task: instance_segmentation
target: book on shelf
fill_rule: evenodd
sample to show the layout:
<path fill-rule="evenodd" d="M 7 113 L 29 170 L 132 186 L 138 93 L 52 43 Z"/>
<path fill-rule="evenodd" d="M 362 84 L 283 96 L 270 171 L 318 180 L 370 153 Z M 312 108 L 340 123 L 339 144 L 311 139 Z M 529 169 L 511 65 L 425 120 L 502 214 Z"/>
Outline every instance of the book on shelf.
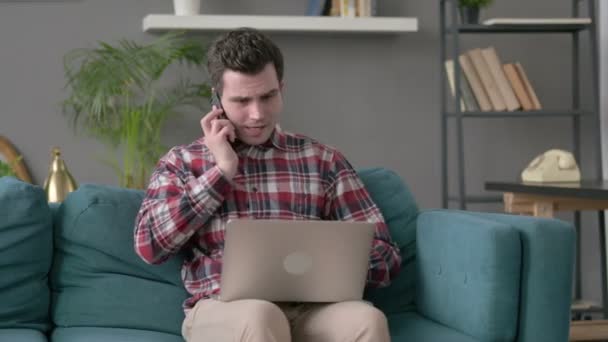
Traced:
<path fill-rule="evenodd" d="M 446 60 L 445 63 L 446 74 L 448 82 L 452 96 L 456 97 L 455 90 L 455 85 L 454 68 L 454 64 L 453 60 Z M 464 101 L 464 97 L 465 96 L 461 96 L 460 104 L 460 110 L 462 111 L 466 111 L 467 109 Z M 461 90 L 461 95 L 462 95 L 462 88 Z"/>
<path fill-rule="evenodd" d="M 521 105 L 515 95 L 511 86 L 504 73 L 501 62 L 494 47 L 489 47 L 481 50 L 481 53 L 487 64 L 490 72 L 499 92 L 504 100 L 507 111 L 514 111 L 521 108 Z"/>
<path fill-rule="evenodd" d="M 489 67 L 485 59 L 482 54 L 482 51 L 479 47 L 466 52 L 472 63 L 490 100 L 490 102 L 494 111 L 505 111 L 507 107 L 500 91 L 493 77 Z"/>
<path fill-rule="evenodd" d="M 308 3 L 306 13 L 307 16 L 335 16 L 335 15 L 339 16 L 339 0 L 308 0 Z M 337 14 L 334 14 L 334 12 L 337 7 Z"/>
<path fill-rule="evenodd" d="M 354 18 L 356 15 L 356 0 L 340 0 L 340 12 L 342 17 L 350 18 Z"/>
<path fill-rule="evenodd" d="M 507 63 L 503 65 L 503 69 L 507 78 L 508 79 L 515 94 L 521 104 L 523 110 L 526 111 L 533 110 L 535 109 L 531 99 L 522 80 L 519 76 L 516 66 L 512 63 Z"/>
<path fill-rule="evenodd" d="M 467 54 L 463 54 L 459 56 L 459 61 L 461 69 L 469 84 L 475 99 L 480 111 L 492 111 L 492 106 L 488 96 L 482 83 L 477 72 L 473 66 L 468 55 Z"/>
<path fill-rule="evenodd" d="M 464 75 L 459 78 L 460 92 L 461 90 L 460 108 L 462 112 L 467 111 L 478 111 L 479 109 L 478 105 L 472 93 L 472 91 Z M 446 60 L 445 63 L 446 73 L 452 96 L 456 97 L 455 78 L 455 68 L 453 60 Z"/>
<path fill-rule="evenodd" d="M 482 22 L 483 25 L 548 25 L 552 24 L 567 25 L 574 25 L 589 24 L 592 22 L 591 18 L 490 18 Z"/>
<path fill-rule="evenodd" d="M 376 15 L 376 0 L 356 0 L 356 16 L 359 17 L 371 17 Z"/>
<path fill-rule="evenodd" d="M 484 48 L 475 48 L 467 51 L 459 57 L 460 66 L 468 82 L 470 91 L 478 106 L 480 111 L 491 111 L 540 110 L 542 107 L 534 89 L 520 62 L 510 63 L 502 63 L 494 46 Z M 466 105 L 466 98 L 463 89 L 463 97 Z"/>
<path fill-rule="evenodd" d="M 519 76 L 523 83 L 527 93 L 531 100 L 533 107 L 533 109 L 537 110 L 541 110 L 542 108 L 541 104 L 532 85 L 525 72 L 522 66 L 519 62 L 514 63 L 517 70 Z"/>
<path fill-rule="evenodd" d="M 308 0 L 308 6 L 306 11 L 306 15 L 309 16 L 319 16 L 323 15 L 323 10 L 325 6 L 326 0 Z"/>
<path fill-rule="evenodd" d="M 341 0 L 324 0 L 327 1 L 330 3 L 330 8 L 329 15 L 332 16 L 337 16 L 337 17 L 341 16 L 341 12 L 340 7 Z"/>
<path fill-rule="evenodd" d="M 378 0 L 368 0 L 370 3 L 369 8 L 370 12 L 370 16 L 375 17 L 373 16 L 377 16 L 378 10 Z"/>
<path fill-rule="evenodd" d="M 357 17 L 371 17 L 376 16 L 377 0 L 308 0 L 306 15 L 309 16 L 328 16 L 352 18 Z"/>
<path fill-rule="evenodd" d="M 362 17 L 367 16 L 366 13 L 367 13 L 366 2 L 365 0 L 355 0 L 356 7 L 356 11 L 355 16 L 358 17 Z"/>

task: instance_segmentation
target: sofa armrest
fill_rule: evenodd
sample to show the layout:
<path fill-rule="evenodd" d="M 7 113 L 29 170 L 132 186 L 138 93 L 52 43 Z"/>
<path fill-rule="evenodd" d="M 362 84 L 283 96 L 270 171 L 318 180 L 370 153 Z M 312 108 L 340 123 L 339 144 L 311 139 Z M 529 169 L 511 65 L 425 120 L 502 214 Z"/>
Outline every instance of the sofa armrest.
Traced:
<path fill-rule="evenodd" d="M 467 214 L 462 212 L 447 210 L 424 211 L 419 215 L 417 225 L 417 293 L 416 302 L 418 310 L 424 316 L 483 341 L 513 341 L 517 332 L 521 259 L 521 245 L 519 233 L 509 225 Z"/>
<path fill-rule="evenodd" d="M 476 217 L 510 225 L 520 233 L 522 246 L 521 298 L 519 308 L 519 321 L 518 342 L 547 341 L 569 341 L 569 327 L 573 272 L 575 260 L 575 247 L 576 235 L 573 225 L 562 220 L 538 218 L 503 214 L 477 213 L 469 213 Z"/>
<path fill-rule="evenodd" d="M 563 221 L 520 216 L 468 212 L 453 210 L 434 210 L 421 213 L 418 220 L 417 237 L 417 303 L 420 314 L 482 340 L 516 340 L 520 342 L 539 341 L 568 341 L 569 311 L 571 296 L 574 243 L 575 235 L 571 225 Z"/>

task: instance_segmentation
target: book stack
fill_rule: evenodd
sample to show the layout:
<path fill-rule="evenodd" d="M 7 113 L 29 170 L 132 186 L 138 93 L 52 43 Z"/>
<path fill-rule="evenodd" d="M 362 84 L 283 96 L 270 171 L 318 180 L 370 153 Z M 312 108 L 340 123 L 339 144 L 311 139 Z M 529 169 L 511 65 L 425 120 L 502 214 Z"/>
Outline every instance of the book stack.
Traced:
<path fill-rule="evenodd" d="M 331 16 L 351 18 L 356 17 L 371 17 L 376 15 L 376 0 L 308 0 L 307 16 Z"/>
<path fill-rule="evenodd" d="M 508 63 L 502 63 L 494 47 L 478 48 L 470 50 L 459 56 L 458 61 L 463 75 L 460 79 L 461 98 L 460 107 L 461 111 L 481 111 L 485 112 L 498 111 L 515 111 L 519 110 L 528 111 L 542 109 L 541 105 L 535 91 L 520 62 Z M 446 60 L 445 65 L 447 78 L 453 96 L 455 96 L 455 81 L 454 72 L 455 68 L 453 60 Z"/>

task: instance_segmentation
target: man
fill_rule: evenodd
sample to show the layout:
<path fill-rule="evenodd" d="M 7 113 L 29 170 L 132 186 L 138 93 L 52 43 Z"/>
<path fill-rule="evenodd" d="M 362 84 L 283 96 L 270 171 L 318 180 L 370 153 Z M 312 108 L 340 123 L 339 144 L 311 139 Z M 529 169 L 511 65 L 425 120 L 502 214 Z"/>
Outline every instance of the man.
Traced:
<path fill-rule="evenodd" d="M 137 252 L 147 263 L 160 263 L 173 254 L 183 250 L 187 256 L 181 273 L 187 291 L 192 295 L 184 304 L 186 315 L 182 329 L 183 336 L 188 342 L 211 341 L 362 341 L 390 341 L 386 319 L 382 312 L 365 302 L 346 302 L 327 304 L 277 304 L 261 300 L 219 301 L 220 284 L 225 224 L 233 218 L 270 219 L 313 219 L 367 221 L 377 223 L 367 281 L 369 286 L 386 286 L 399 269 L 401 260 L 398 249 L 392 242 L 384 219 L 353 169 L 340 152 L 305 136 L 288 133 L 278 128 L 278 119 L 283 107 L 283 57 L 277 46 L 265 36 L 252 29 L 240 29 L 221 36 L 210 46 L 207 65 L 214 91 L 221 97 L 221 107 L 216 106 L 200 120 L 204 136 L 189 145 L 172 148 L 158 163 L 136 221 L 135 246 Z"/>

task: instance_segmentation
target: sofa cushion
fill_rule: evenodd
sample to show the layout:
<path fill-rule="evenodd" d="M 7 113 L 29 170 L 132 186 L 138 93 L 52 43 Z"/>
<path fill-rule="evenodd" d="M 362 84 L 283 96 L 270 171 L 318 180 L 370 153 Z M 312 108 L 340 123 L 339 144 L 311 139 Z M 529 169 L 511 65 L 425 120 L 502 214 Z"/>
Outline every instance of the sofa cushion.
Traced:
<path fill-rule="evenodd" d="M 479 340 L 443 325 L 428 319 L 416 313 L 411 312 L 399 314 L 391 314 L 387 316 L 391 337 L 391 341 L 396 342 L 425 341 L 438 341 L 461 342 L 480 342 Z"/>
<path fill-rule="evenodd" d="M 135 218 L 144 195 L 142 191 L 98 185 L 86 184 L 71 193 L 58 210 L 55 233 L 55 251 L 51 282 L 53 301 L 52 314 L 53 322 L 60 327 L 76 327 L 80 326 L 143 329 L 180 335 L 184 316 L 181 305 L 187 296 L 180 278 L 181 258 L 177 256 L 160 265 L 147 265 L 134 252 L 133 234 Z"/>
<path fill-rule="evenodd" d="M 37 330 L 29 329 L 0 329 L 0 341 L 21 342 L 47 342 L 46 336 L 41 332 Z"/>
<path fill-rule="evenodd" d="M 401 271 L 389 287 L 376 289 L 366 289 L 365 298 L 371 301 L 384 312 L 388 313 L 409 311 L 414 309 L 415 283 L 416 227 L 416 220 L 419 210 L 411 193 L 399 176 L 393 171 L 383 168 L 360 169 L 358 173 L 374 201 L 381 211 L 389 228 L 393 240 L 399 246 L 402 258 Z"/>
<path fill-rule="evenodd" d="M 52 217 L 44 192 L 41 188 L 21 181 L 11 177 L 0 177 L 0 230 L 0 328 L 25 328 L 46 331 L 51 324 L 48 316 L 50 292 L 48 286 L 48 273 L 51 266 L 52 254 Z"/>
<path fill-rule="evenodd" d="M 58 328 L 53 331 L 51 338 L 53 342 L 106 342 L 110 341 L 115 342 L 184 342 L 183 338 L 177 335 L 153 331 L 131 329 L 113 328 L 83 327 L 75 328 Z"/>

